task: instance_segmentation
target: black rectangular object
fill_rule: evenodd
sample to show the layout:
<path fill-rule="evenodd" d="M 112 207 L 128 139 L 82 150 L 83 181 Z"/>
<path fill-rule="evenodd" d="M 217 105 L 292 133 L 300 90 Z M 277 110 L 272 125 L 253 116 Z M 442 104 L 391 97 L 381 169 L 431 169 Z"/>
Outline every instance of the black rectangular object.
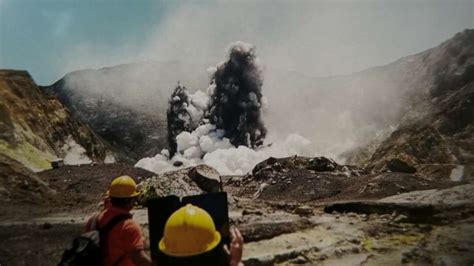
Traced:
<path fill-rule="evenodd" d="M 228 212 L 228 208 L 227 193 L 223 192 L 219 192 L 217 193 L 212 193 L 200 195 L 183 197 L 182 202 L 182 206 L 190 203 L 201 208 L 205 210 L 210 214 L 214 221 L 216 228 L 219 232 L 221 234 L 222 240 L 225 244 L 229 244 L 230 242 L 229 217 Z"/>
<path fill-rule="evenodd" d="M 174 195 L 152 199 L 147 202 L 148 210 L 149 229 L 150 239 L 150 250 L 153 261 L 160 265 L 172 265 L 177 263 L 175 259 L 168 256 L 159 251 L 158 245 L 163 235 L 166 222 L 170 215 L 181 207 L 189 203 L 199 207 L 207 211 L 213 219 L 217 230 L 221 233 L 222 239 L 218 249 L 224 244 L 230 244 L 229 222 L 228 209 L 227 193 L 222 192 L 183 197 L 180 201 L 180 198 Z M 225 265 L 228 261 L 223 252 L 215 252 L 213 254 L 197 259 L 198 263 L 194 260 L 187 262 L 189 263 L 205 265 Z"/>

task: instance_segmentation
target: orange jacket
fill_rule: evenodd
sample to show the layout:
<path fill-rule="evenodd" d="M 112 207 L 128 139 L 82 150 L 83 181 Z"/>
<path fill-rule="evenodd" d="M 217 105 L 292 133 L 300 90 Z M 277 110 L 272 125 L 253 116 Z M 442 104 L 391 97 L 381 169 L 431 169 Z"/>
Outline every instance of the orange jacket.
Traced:
<path fill-rule="evenodd" d="M 103 262 L 105 266 L 111 266 L 115 263 L 120 262 L 115 266 L 132 266 L 134 265 L 128 255 L 132 252 L 142 250 L 144 249 L 144 240 L 141 233 L 141 229 L 138 223 L 131 219 L 127 219 L 116 224 L 107 234 L 107 238 L 105 242 L 101 244 L 104 249 L 102 251 L 105 257 Z M 123 214 L 129 214 L 128 211 L 113 206 L 109 206 L 98 215 L 98 228 L 102 227 L 110 221 L 115 216 Z M 86 225 L 86 231 L 91 230 L 92 218 L 90 218 Z"/>

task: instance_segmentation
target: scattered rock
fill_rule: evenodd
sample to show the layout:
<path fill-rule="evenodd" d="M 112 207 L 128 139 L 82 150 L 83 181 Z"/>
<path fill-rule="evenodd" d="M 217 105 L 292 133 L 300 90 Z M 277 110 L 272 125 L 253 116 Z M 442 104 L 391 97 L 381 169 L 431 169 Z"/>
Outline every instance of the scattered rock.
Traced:
<path fill-rule="evenodd" d="M 350 217 L 354 218 L 357 217 L 357 214 L 352 212 L 350 212 L 346 215 L 349 217 Z"/>
<path fill-rule="evenodd" d="M 241 231 L 244 238 L 247 242 L 257 241 L 265 239 L 269 239 L 279 235 L 291 233 L 309 228 L 313 226 L 313 224 L 310 220 L 302 218 L 297 219 L 283 220 L 270 220 L 259 222 L 252 223 L 242 226 L 238 229 Z"/>
<path fill-rule="evenodd" d="M 336 248 L 334 249 L 334 253 L 336 256 L 340 256 L 344 254 L 344 250 L 343 250 L 340 248 Z"/>
<path fill-rule="evenodd" d="M 249 175 L 233 180 L 226 181 L 226 187 L 232 187 L 237 196 L 249 197 L 275 201 L 290 201 L 302 203 L 311 203 L 363 199 L 378 199 L 406 192 L 452 186 L 452 181 L 431 180 L 412 174 L 396 172 L 369 173 L 364 169 L 349 165 L 338 165 L 333 160 L 322 157 L 313 158 L 297 156 L 282 158 L 270 158 L 258 164 Z"/>
<path fill-rule="evenodd" d="M 52 224 L 47 222 L 46 223 L 42 223 L 44 224 L 40 227 L 43 229 L 47 230 L 52 228 Z"/>
<path fill-rule="evenodd" d="M 349 242 L 354 244 L 358 245 L 362 242 L 360 240 L 356 238 L 353 238 L 348 240 Z"/>
<path fill-rule="evenodd" d="M 399 159 L 392 159 L 387 162 L 387 167 L 390 171 L 395 172 L 408 173 L 412 174 L 416 172 L 418 170 L 404 161 L 403 161 Z"/>
<path fill-rule="evenodd" d="M 360 253 L 360 248 L 356 246 L 355 246 L 351 248 L 351 252 L 354 253 Z"/>
<path fill-rule="evenodd" d="M 255 175 L 261 170 L 265 168 L 271 167 L 274 164 L 278 162 L 278 159 L 277 159 L 273 157 L 269 157 L 269 158 L 259 163 L 253 168 L 252 173 L 254 175 Z"/>
<path fill-rule="evenodd" d="M 302 255 L 300 255 L 294 259 L 290 260 L 289 262 L 293 264 L 304 264 L 309 262 L 308 258 Z"/>
<path fill-rule="evenodd" d="M 324 157 L 316 157 L 309 160 L 309 164 L 307 167 L 308 170 L 312 170 L 317 172 L 334 171 L 338 166 L 338 164 L 332 160 L 329 159 Z"/>
<path fill-rule="evenodd" d="M 390 203 L 377 202 L 369 201 L 361 201 L 359 202 L 353 202 L 335 203 L 327 205 L 324 209 L 325 212 L 330 213 L 334 211 L 342 213 L 348 212 L 352 212 L 369 214 L 373 213 L 382 214 L 391 214 L 395 209 L 398 213 L 402 213 L 414 221 L 421 222 L 432 221 L 432 217 L 439 212 L 431 205 L 427 204 L 422 204 L 406 203 L 402 204 Z"/>
<path fill-rule="evenodd" d="M 55 160 L 57 161 L 52 161 L 51 163 L 51 167 L 54 169 L 56 169 L 64 166 L 64 161 L 62 160 Z"/>
<path fill-rule="evenodd" d="M 179 161 L 175 161 L 174 163 L 173 161 L 173 166 L 178 167 L 182 166 L 183 164 L 183 162 Z"/>
<path fill-rule="evenodd" d="M 251 258 L 244 261 L 244 265 L 251 266 L 264 266 L 269 265 L 267 266 L 274 265 L 275 263 L 275 257 L 271 255 L 266 255 L 268 256 L 261 256 L 257 258 Z"/>
<path fill-rule="evenodd" d="M 297 214 L 301 216 L 309 216 L 313 214 L 313 208 L 309 206 L 305 205 L 301 205 L 303 206 L 298 206 L 295 210 L 295 214 Z"/>
<path fill-rule="evenodd" d="M 260 210 L 254 210 L 244 209 L 242 212 L 242 214 L 243 216 L 248 215 L 259 215 L 257 216 L 263 215 L 263 212 Z"/>

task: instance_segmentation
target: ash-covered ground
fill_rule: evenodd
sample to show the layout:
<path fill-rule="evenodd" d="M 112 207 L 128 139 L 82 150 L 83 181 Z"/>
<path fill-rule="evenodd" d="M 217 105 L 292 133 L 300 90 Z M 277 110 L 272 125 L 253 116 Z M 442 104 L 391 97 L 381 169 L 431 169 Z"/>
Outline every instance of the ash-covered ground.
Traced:
<path fill-rule="evenodd" d="M 371 173 L 362 168 L 340 165 L 327 158 L 290 157 L 279 159 L 271 158 L 259 164 L 247 176 L 220 176 L 221 182 L 216 182 L 214 169 L 202 166 L 187 168 L 158 175 L 145 171 L 119 165 L 95 165 L 69 166 L 39 173 L 57 192 L 55 199 L 49 204 L 18 202 L 12 208 L 25 210 L 39 208 L 48 211 L 34 213 L 18 211 L 17 215 L 2 219 L 0 234 L 0 264 L 5 265 L 31 265 L 32 260 L 37 265 L 53 265 L 57 263 L 64 249 L 74 237 L 82 231 L 86 218 L 101 209 L 102 193 L 116 173 L 128 173 L 140 180 L 141 200 L 145 202 L 146 198 L 171 194 L 182 195 L 198 194 L 221 187 L 228 193 L 231 223 L 240 228 L 245 238 L 244 259 L 246 265 L 292 265 L 296 264 L 319 265 L 398 265 L 402 264 L 429 265 L 469 265 L 473 263 L 474 184 L 470 181 L 434 180 L 422 175 L 398 172 Z M 148 221 L 146 208 L 137 206 L 134 217 L 141 225 L 144 233 L 148 238 Z M 80 182 L 65 180 L 63 176 L 77 178 Z M 109 176 L 105 179 L 99 178 L 100 173 L 105 173 Z"/>

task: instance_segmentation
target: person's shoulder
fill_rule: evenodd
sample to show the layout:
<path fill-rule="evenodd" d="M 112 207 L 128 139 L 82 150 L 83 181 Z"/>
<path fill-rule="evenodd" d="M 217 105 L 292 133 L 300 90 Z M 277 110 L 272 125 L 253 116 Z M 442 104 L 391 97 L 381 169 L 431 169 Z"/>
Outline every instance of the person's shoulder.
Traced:
<path fill-rule="evenodd" d="M 140 225 L 134 220 L 131 217 L 126 219 L 123 222 L 122 228 L 125 230 L 129 231 L 130 230 L 139 230 L 140 232 L 141 228 Z"/>
<path fill-rule="evenodd" d="M 126 238 L 128 242 L 133 243 L 141 247 L 143 245 L 142 240 L 143 242 L 142 235 L 142 230 L 140 226 L 137 222 L 130 218 L 122 222 L 122 225 L 120 231 L 122 235 Z"/>
<path fill-rule="evenodd" d="M 96 227 L 99 222 L 100 218 L 101 217 L 103 212 L 99 212 L 94 214 L 87 219 L 86 225 L 85 227 L 86 231 L 90 231 L 93 223 L 95 220 L 96 224 L 97 222 Z"/>

